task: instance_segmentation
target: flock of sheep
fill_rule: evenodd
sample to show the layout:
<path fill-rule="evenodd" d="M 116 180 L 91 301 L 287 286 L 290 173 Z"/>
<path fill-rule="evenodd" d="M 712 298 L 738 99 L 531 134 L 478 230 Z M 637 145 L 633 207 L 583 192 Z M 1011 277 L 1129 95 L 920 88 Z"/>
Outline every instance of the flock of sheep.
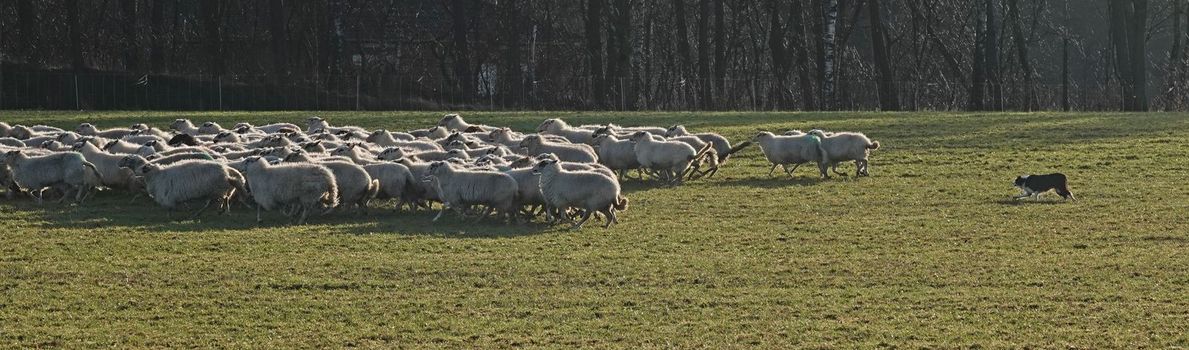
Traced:
<path fill-rule="evenodd" d="M 213 205 L 226 214 L 236 202 L 256 209 L 259 222 L 263 211 L 279 210 L 301 225 L 311 216 L 350 210 L 366 213 L 371 200 L 396 200 L 396 209 L 430 209 L 435 202 L 441 205 L 435 221 L 448 211 L 478 221 L 497 213 L 510 223 L 531 220 L 543 215 L 550 224 L 568 222 L 578 229 L 596 213 L 603 218 L 606 227 L 618 222 L 616 213 L 627 209 L 628 199 L 621 193 L 620 180 L 651 177 L 671 187 L 689 180 L 713 176 L 731 155 L 757 143 L 773 168 L 781 165 L 790 176 L 799 164 L 816 162 L 821 176 L 828 177 L 827 169 L 854 160 L 857 175 L 867 175 L 867 154 L 880 146 L 862 134 L 790 131 L 780 136 L 762 131 L 751 140 L 732 146 L 729 140 L 715 133 L 689 133 L 684 126 L 661 127 L 622 127 L 614 124 L 572 126 L 560 119 L 546 119 L 534 133 L 521 133 L 505 128 L 467 123 L 460 115 L 449 114 L 433 127 L 402 132 L 330 125 L 324 118 L 311 117 L 305 130 L 289 122 L 257 126 L 242 122 L 227 130 L 213 121 L 196 126 L 186 118 L 173 121 L 168 132 L 142 124 L 103 130 L 85 122 L 72 131 L 46 126 L 0 125 L 0 182 L 10 199 L 23 192 L 41 203 L 47 195 L 82 203 L 100 188 L 146 195 L 171 213 L 189 202 L 203 204 L 192 216 L 196 217 Z"/>

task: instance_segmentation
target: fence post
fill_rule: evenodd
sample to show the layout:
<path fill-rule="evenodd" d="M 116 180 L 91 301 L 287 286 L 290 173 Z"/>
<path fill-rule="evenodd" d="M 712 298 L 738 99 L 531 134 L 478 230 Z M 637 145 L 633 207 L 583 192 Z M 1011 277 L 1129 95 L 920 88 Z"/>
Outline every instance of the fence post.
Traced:
<path fill-rule="evenodd" d="M 79 93 L 77 74 L 73 75 L 74 94 L 75 100 L 76 110 L 80 110 Z"/>
<path fill-rule="evenodd" d="M 359 70 L 357 70 L 356 82 L 355 91 L 356 98 L 355 99 L 355 109 L 356 111 L 360 110 L 360 82 L 361 80 Z"/>
<path fill-rule="evenodd" d="M 220 111 L 224 111 L 223 102 L 223 93 L 222 89 L 223 85 L 222 82 L 222 78 L 220 75 L 217 79 L 218 101 L 218 107 Z"/>

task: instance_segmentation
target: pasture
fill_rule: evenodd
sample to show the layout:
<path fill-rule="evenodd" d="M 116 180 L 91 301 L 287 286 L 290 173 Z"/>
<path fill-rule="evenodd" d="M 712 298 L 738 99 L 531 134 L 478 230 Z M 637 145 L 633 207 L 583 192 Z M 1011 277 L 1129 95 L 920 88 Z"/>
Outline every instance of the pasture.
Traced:
<path fill-rule="evenodd" d="M 277 212 L 259 226 L 252 210 L 237 206 L 229 216 L 206 215 L 195 221 L 173 221 L 147 198 L 130 204 L 128 195 L 103 193 L 83 205 L 36 205 L 27 199 L 0 201 L 0 347 L 465 347 L 732 348 L 753 347 L 868 348 L 972 347 L 1189 348 L 1189 146 L 1189 114 L 1033 113 L 750 113 L 464 112 L 467 121 L 530 130 L 547 117 L 561 117 L 574 124 L 614 122 L 625 126 L 686 124 L 692 132 L 715 131 L 739 143 L 761 129 L 777 132 L 792 128 L 860 131 L 883 144 L 871 157 L 871 177 L 818 180 L 812 166 L 800 167 L 795 178 L 766 176 L 768 165 L 754 146 L 733 157 L 716 176 L 673 188 L 628 181 L 623 188 L 632 205 L 610 230 L 592 224 L 578 231 L 540 225 L 469 224 L 450 216 L 431 224 L 432 212 L 394 213 L 389 202 L 365 217 L 341 213 L 312 218 L 307 226 L 286 226 Z M 237 121 L 298 123 L 314 113 L 336 124 L 400 130 L 435 124 L 441 112 L 95 112 L 2 112 L 0 122 L 71 127 L 87 121 L 106 128 L 144 122 L 163 128 L 176 117 L 234 125 Z M 1079 202 L 1063 202 L 1050 192 L 1040 203 L 1011 201 L 1015 175 L 1064 171 Z"/>

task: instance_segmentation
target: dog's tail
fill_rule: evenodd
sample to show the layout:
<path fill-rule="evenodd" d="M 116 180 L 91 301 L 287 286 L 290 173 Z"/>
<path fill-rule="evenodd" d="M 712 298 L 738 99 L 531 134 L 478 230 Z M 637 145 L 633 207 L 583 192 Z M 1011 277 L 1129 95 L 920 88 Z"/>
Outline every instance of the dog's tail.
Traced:
<path fill-rule="evenodd" d="M 752 145 L 752 141 L 745 141 L 737 145 L 736 145 L 723 154 L 718 154 L 718 159 L 720 162 L 724 161 L 733 154 L 738 152 L 751 145 Z"/>
<path fill-rule="evenodd" d="M 1077 201 L 1077 200 L 1073 193 L 1072 193 L 1067 185 L 1063 184 L 1060 188 L 1057 189 L 1057 193 L 1065 199 Z"/>

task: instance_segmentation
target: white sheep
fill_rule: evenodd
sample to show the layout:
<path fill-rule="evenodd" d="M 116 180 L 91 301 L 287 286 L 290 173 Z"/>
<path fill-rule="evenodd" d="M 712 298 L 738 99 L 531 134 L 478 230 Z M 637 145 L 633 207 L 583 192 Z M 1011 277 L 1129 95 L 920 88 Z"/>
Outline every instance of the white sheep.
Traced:
<path fill-rule="evenodd" d="M 399 132 L 391 132 L 384 129 L 377 129 L 364 138 L 365 142 L 371 143 L 383 147 L 393 147 L 398 146 L 401 141 L 412 141 L 416 138 L 411 134 Z"/>
<path fill-rule="evenodd" d="M 74 130 L 78 134 L 88 136 L 96 136 L 113 139 L 118 139 L 124 137 L 133 132 L 133 129 L 118 128 L 103 130 L 99 130 L 97 127 L 90 123 L 82 123 Z"/>
<path fill-rule="evenodd" d="M 339 208 L 347 210 L 349 206 L 355 206 L 360 214 L 367 214 L 367 204 L 378 194 L 380 187 L 380 181 L 372 179 L 369 173 L 362 167 L 351 162 L 335 161 L 325 161 L 316 163 L 329 169 L 333 173 L 338 192 L 338 200 Z"/>
<path fill-rule="evenodd" d="M 239 130 L 244 129 L 258 131 L 266 134 L 270 134 L 284 132 L 296 132 L 301 130 L 297 125 L 290 123 L 276 123 L 258 126 L 255 126 L 249 123 L 242 122 L 237 124 L 232 128 L 235 130 Z"/>
<path fill-rule="evenodd" d="M 868 158 L 870 150 L 877 150 L 881 144 L 877 141 L 873 141 L 861 133 L 845 132 L 839 132 L 828 134 L 820 130 L 811 130 L 808 134 L 816 136 L 820 139 L 819 148 L 828 164 L 832 166 L 834 172 L 840 175 L 846 175 L 837 171 L 837 165 L 842 162 L 849 161 L 854 161 L 856 165 L 856 176 L 868 176 Z"/>
<path fill-rule="evenodd" d="M 431 164 L 423 181 L 434 184 L 443 204 L 442 208 L 432 221 L 438 220 L 447 210 L 452 209 L 462 215 L 465 209 L 473 205 L 482 205 L 487 207 L 484 213 L 479 216 L 476 221 L 481 220 L 491 214 L 494 209 L 507 217 L 509 223 L 514 222 L 518 206 L 517 202 L 518 186 L 515 180 L 510 176 L 504 173 L 484 171 L 475 171 L 456 168 L 443 160 Z"/>
<path fill-rule="evenodd" d="M 24 189 L 34 197 L 39 205 L 43 202 L 43 192 L 45 188 L 53 187 L 61 190 L 64 195 L 59 202 L 63 201 L 73 193 L 76 201 L 81 203 L 92 191 L 95 187 L 102 186 L 102 178 L 95 166 L 85 160 L 81 154 L 73 152 L 64 152 L 45 155 L 35 155 L 31 156 L 22 150 L 11 150 L 3 154 L 3 161 L 8 167 L 11 172 L 12 181 L 19 187 Z"/>
<path fill-rule="evenodd" d="M 573 162 L 594 163 L 598 161 L 598 158 L 592 147 L 586 144 L 572 143 L 563 143 L 548 141 L 540 135 L 527 135 L 521 142 L 519 147 L 527 150 L 528 154 L 552 153 L 557 155 L 561 160 Z"/>
<path fill-rule="evenodd" d="M 245 189 L 244 177 L 235 170 L 217 162 L 200 160 L 190 160 L 167 165 L 148 163 L 139 167 L 137 173 L 144 178 L 146 191 L 157 203 L 171 212 L 180 204 L 196 200 L 206 200 L 204 206 L 190 216 L 191 219 L 197 217 L 214 203 L 218 203 L 221 210 L 225 213 L 230 211 L 230 200 L 236 191 Z"/>
<path fill-rule="evenodd" d="M 565 121 L 559 118 L 552 118 L 544 121 L 537 127 L 537 132 L 541 134 L 546 134 L 562 136 L 572 143 L 579 144 L 589 144 L 593 137 L 593 131 L 588 129 L 570 127 Z"/>
<path fill-rule="evenodd" d="M 675 125 L 666 130 L 665 137 L 692 136 L 697 137 L 703 141 L 708 142 L 713 144 L 718 157 L 717 161 L 724 164 L 729 158 L 732 155 L 751 145 L 752 141 L 746 141 L 733 147 L 728 139 L 716 133 L 690 133 L 684 125 Z"/>
<path fill-rule="evenodd" d="M 656 141 L 651 133 L 646 131 L 638 131 L 630 139 L 634 142 L 637 159 L 641 166 L 657 173 L 661 180 L 671 185 L 678 185 L 682 183 L 683 179 L 690 167 L 699 157 L 703 157 L 712 147 L 708 144 L 698 151 L 686 143 L 674 141 Z"/>
<path fill-rule="evenodd" d="M 640 164 L 635 151 L 635 144 L 629 140 L 620 140 L 615 135 L 609 134 L 602 134 L 594 138 L 592 142 L 597 153 L 600 163 L 617 172 L 620 178 L 625 178 L 628 170 L 639 170 Z"/>
<path fill-rule="evenodd" d="M 84 142 L 77 142 L 72 146 L 72 150 L 81 154 L 88 162 L 92 163 L 101 175 L 103 185 L 110 188 L 131 189 L 133 184 L 133 172 L 129 169 L 120 167 L 120 163 L 124 159 L 125 155 L 117 155 L 104 152 L 91 143 L 83 141 Z"/>
<path fill-rule="evenodd" d="M 459 114 L 448 114 L 438 121 L 437 126 L 445 127 L 451 131 L 465 131 L 469 132 L 474 131 L 489 132 L 495 129 L 494 127 L 484 125 L 472 124 L 467 123 Z"/>
<path fill-rule="evenodd" d="M 804 134 L 796 135 L 784 135 L 780 136 L 764 131 L 757 134 L 752 141 L 758 144 L 765 157 L 772 165 L 768 176 L 772 176 L 772 173 L 779 164 L 790 177 L 796 168 L 807 162 L 817 162 L 821 177 L 828 177 L 826 163 L 823 159 L 819 146 L 820 140 L 818 136 Z M 794 165 L 792 169 L 788 168 L 790 164 Z"/>
<path fill-rule="evenodd" d="M 540 187 L 546 206 L 546 213 L 559 213 L 562 219 L 566 219 L 567 208 L 583 209 L 582 219 L 573 225 L 571 229 L 578 229 L 596 212 L 602 213 L 607 219 L 606 227 L 618 222 L 615 212 L 619 210 L 626 210 L 628 203 L 627 198 L 621 195 L 620 185 L 615 180 L 594 172 L 573 172 L 562 169 L 560 162 L 546 158 L 533 167 L 533 172 L 539 174 Z"/>
<path fill-rule="evenodd" d="M 330 170 L 323 166 L 306 163 L 299 163 L 272 165 L 261 157 L 255 156 L 244 160 L 245 168 L 244 174 L 247 178 L 248 187 L 257 206 L 257 222 L 263 222 L 262 211 L 292 207 L 296 223 L 301 224 L 305 223 L 311 211 L 321 208 L 329 209 L 337 206 L 338 190 L 334 177 Z"/>

